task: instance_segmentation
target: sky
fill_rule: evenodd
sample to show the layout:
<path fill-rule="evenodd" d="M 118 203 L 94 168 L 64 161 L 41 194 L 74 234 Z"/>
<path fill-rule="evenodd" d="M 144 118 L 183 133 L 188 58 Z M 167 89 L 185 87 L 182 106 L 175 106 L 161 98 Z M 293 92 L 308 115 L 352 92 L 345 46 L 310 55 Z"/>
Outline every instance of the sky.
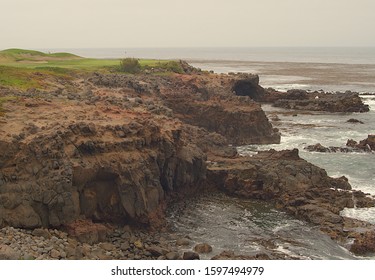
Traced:
<path fill-rule="evenodd" d="M 83 48 L 162 47 L 317 47 L 354 47 L 358 46 L 375 47 L 375 0 L 0 0 L 0 49 L 11 48 Z"/>

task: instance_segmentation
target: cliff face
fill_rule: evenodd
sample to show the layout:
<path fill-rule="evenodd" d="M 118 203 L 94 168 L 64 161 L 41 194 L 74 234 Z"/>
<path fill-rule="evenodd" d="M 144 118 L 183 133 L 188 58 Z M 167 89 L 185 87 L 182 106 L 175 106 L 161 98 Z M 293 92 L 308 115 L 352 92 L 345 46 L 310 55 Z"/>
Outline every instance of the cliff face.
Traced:
<path fill-rule="evenodd" d="M 200 187 L 206 173 L 205 154 L 194 144 L 184 140 L 181 131 L 182 124 L 167 118 L 162 121 L 145 112 L 128 112 L 118 106 L 114 115 L 108 107 L 99 108 L 72 102 L 68 105 L 56 100 L 51 104 L 33 103 L 33 107 L 24 107 L 31 101 L 27 99 L 8 104 L 10 110 L 6 117 L 13 120 L 1 127 L 10 132 L 12 126 L 14 134 L 3 135 L 0 144 L 1 153 L 0 158 L 0 225 L 7 225 L 24 228 L 47 227 L 56 227 L 74 220 L 81 216 L 94 220 L 121 223 L 149 223 L 149 216 L 158 209 L 168 193 L 190 190 Z M 29 118 L 30 123 L 25 125 L 23 119 L 16 119 L 21 114 Z M 59 122 L 51 121 L 52 117 Z"/>
<path fill-rule="evenodd" d="M 218 133 L 228 139 L 229 143 L 235 145 L 280 143 L 280 135 L 277 130 L 273 128 L 259 104 L 253 101 L 259 99 L 264 93 L 264 89 L 259 86 L 259 76 L 249 74 L 227 75 L 210 75 L 176 75 L 172 77 L 161 77 L 157 79 L 151 76 L 135 77 L 130 77 L 118 75 L 97 75 L 90 78 L 93 83 L 100 86 L 129 88 L 143 95 L 149 95 L 162 100 L 165 106 L 173 110 L 175 117 L 188 124 L 204 128 L 210 132 Z"/>
<path fill-rule="evenodd" d="M 3 114 L 0 121 L 0 226 L 27 228 L 68 226 L 72 232 L 77 232 L 73 222 L 83 218 L 98 222 L 150 224 L 157 218 L 169 195 L 192 193 L 197 193 L 206 186 L 212 186 L 233 195 L 274 201 L 277 206 L 320 226 L 333 237 L 345 236 L 344 226 L 347 221 L 338 214 L 345 207 L 353 207 L 355 197 L 358 207 L 373 206 L 374 202 L 362 193 L 350 191 L 350 186 L 345 178 L 335 179 L 328 177 L 325 171 L 299 158 L 297 150 L 280 152 L 271 151 L 252 157 L 240 158 L 231 144 L 251 144 L 278 143 L 281 135 L 272 127 L 261 108 L 254 100 L 263 100 L 265 92 L 258 84 L 258 77 L 253 75 L 216 75 L 196 73 L 192 75 L 161 76 L 145 75 L 112 75 L 94 74 L 89 77 L 70 81 L 68 85 L 60 84 L 55 92 L 13 92 L 0 90 L 0 94 L 13 96 L 3 106 Z M 84 233 L 90 232 L 96 225 L 77 221 L 86 227 Z"/>
<path fill-rule="evenodd" d="M 173 92 L 166 92 L 163 96 L 168 107 L 172 108 L 178 118 L 189 124 L 202 127 L 209 131 L 218 133 L 226 137 L 230 143 L 234 145 L 280 143 L 280 135 L 277 130 L 272 127 L 265 114 L 258 103 L 254 102 L 263 93 L 263 89 L 258 85 L 259 80 L 258 76 L 250 75 L 223 75 L 221 76 L 199 76 L 187 81 L 186 81 L 190 88 L 186 91 L 182 90 Z M 179 78 L 183 80 L 184 76 Z"/>

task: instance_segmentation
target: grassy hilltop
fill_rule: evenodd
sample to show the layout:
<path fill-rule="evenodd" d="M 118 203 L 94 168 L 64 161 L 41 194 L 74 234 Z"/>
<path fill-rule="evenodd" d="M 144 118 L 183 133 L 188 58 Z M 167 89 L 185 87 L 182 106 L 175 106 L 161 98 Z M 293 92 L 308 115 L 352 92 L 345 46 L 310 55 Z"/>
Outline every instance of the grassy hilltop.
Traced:
<path fill-rule="evenodd" d="M 47 76 L 51 75 L 63 78 L 70 78 L 75 75 L 87 73 L 95 71 L 102 72 L 121 72 L 120 65 L 121 59 L 95 59 L 82 57 L 69 53 L 44 53 L 39 51 L 19 49 L 7 49 L 0 52 L 0 86 L 13 87 L 21 90 L 25 90 L 31 88 L 45 88 L 44 82 Z M 177 61 L 159 60 L 153 60 L 139 59 L 140 71 L 145 71 L 151 69 L 157 69 L 153 73 L 161 73 L 182 72 L 181 67 Z"/>

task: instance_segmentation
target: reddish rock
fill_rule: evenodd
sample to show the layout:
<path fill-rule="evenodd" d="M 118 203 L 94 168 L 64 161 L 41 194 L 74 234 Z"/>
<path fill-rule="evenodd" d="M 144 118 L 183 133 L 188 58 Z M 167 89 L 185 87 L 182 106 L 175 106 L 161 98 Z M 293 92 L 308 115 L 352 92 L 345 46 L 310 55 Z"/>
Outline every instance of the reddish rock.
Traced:
<path fill-rule="evenodd" d="M 202 243 L 204 244 L 198 244 L 194 247 L 194 251 L 200 254 L 204 253 L 205 254 L 212 252 L 212 246 L 206 243 Z"/>
<path fill-rule="evenodd" d="M 356 254 L 365 255 L 371 253 L 371 254 L 375 253 L 375 232 L 373 229 L 372 231 L 368 231 L 357 236 L 350 248 L 351 251 Z"/>
<path fill-rule="evenodd" d="M 75 238 L 82 243 L 93 244 L 106 241 L 108 234 L 112 231 L 109 227 L 102 224 L 94 223 L 88 220 L 77 220 L 73 222 L 66 225 L 66 229 L 69 236 Z"/>

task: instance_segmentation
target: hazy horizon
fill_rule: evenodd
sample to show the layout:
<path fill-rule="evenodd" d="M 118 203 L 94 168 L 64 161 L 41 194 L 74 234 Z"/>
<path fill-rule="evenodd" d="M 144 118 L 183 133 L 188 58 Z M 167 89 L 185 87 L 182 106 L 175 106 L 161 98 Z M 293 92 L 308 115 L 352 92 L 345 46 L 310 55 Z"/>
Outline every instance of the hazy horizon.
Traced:
<path fill-rule="evenodd" d="M 217 48 L 290 47 L 375 47 L 375 35 L 373 37 L 375 0 L 265 0 L 261 1 L 249 0 L 225 1 L 221 0 L 92 0 L 1 0 L 0 19 L 0 31 L 2 35 L 0 49 L 15 48 L 35 49 L 80 48 Z"/>

